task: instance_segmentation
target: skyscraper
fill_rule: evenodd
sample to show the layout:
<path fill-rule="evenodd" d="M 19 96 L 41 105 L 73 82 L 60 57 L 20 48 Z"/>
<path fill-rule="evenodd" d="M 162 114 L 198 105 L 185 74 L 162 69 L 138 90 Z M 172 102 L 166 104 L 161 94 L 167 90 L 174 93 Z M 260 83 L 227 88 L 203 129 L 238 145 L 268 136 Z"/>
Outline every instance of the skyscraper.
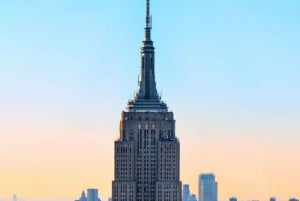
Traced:
<path fill-rule="evenodd" d="M 191 194 L 188 199 L 188 201 L 197 201 L 196 195 L 195 194 Z"/>
<path fill-rule="evenodd" d="M 141 52 L 141 67 L 138 85 L 138 89 L 133 99 L 128 102 L 126 109 L 121 115 L 119 139 L 115 141 L 115 167 L 114 180 L 112 183 L 112 201 L 181 201 L 181 184 L 179 170 L 179 159 L 180 147 L 179 142 L 175 134 L 175 122 L 173 112 L 169 111 L 167 105 L 162 101 L 156 90 L 155 73 L 155 59 L 153 42 L 151 39 L 152 22 L 150 14 L 150 4 L 148 0 L 146 2 L 146 18 L 145 37 L 142 43 Z"/>
<path fill-rule="evenodd" d="M 87 189 L 87 201 L 100 201 L 100 199 L 98 197 L 98 189 Z"/>
<path fill-rule="evenodd" d="M 182 197 L 182 201 L 188 201 L 189 200 L 190 192 L 189 185 L 188 184 L 184 184 L 183 187 Z"/>
<path fill-rule="evenodd" d="M 81 197 L 77 200 L 74 201 L 101 201 L 98 196 L 98 189 L 87 189 L 87 198 L 84 191 L 82 191 Z"/>
<path fill-rule="evenodd" d="M 216 183 L 214 174 L 203 174 L 199 175 L 199 201 L 217 201 L 217 181 Z"/>

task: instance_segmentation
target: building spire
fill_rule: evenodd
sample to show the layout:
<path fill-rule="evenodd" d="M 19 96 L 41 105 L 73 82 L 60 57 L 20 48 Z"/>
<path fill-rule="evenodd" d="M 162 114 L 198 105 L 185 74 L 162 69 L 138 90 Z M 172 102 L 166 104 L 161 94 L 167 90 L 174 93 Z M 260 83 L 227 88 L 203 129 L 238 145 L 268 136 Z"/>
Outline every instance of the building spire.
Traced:
<path fill-rule="evenodd" d="M 141 53 L 141 68 L 140 75 L 138 83 L 138 90 L 135 95 L 134 100 L 129 101 L 127 108 L 131 111 L 139 111 L 137 110 L 146 111 L 167 111 L 167 105 L 161 101 L 159 96 L 157 92 L 155 78 L 155 55 L 153 43 L 151 39 L 152 19 L 150 13 L 150 0 L 146 0 L 146 18 L 145 37 L 142 42 Z"/>
<path fill-rule="evenodd" d="M 146 0 L 146 28 L 150 28 L 150 30 L 152 25 L 151 24 L 150 6 L 150 0 Z"/>
<path fill-rule="evenodd" d="M 146 41 L 150 41 L 151 39 L 151 34 L 152 22 L 152 18 L 150 14 L 150 0 L 146 0 L 146 20 L 145 35 L 145 39 Z"/>

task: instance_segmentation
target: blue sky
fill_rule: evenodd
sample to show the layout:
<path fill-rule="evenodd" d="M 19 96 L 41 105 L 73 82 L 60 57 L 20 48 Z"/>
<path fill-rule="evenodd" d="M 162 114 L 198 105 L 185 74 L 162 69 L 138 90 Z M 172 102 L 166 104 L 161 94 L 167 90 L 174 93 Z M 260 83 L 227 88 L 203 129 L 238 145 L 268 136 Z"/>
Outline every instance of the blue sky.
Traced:
<path fill-rule="evenodd" d="M 197 97 L 202 93 L 214 93 L 210 95 L 232 100 L 237 99 L 248 104 L 257 104 L 289 107 L 296 106 L 300 96 L 297 94 L 299 69 L 299 27 L 298 1 L 266 1 L 190 1 L 184 4 L 180 1 L 153 3 L 153 36 L 157 52 L 157 79 L 159 91 L 162 91 L 167 100 L 168 93 L 187 92 L 192 93 L 191 85 L 198 88 Z M 109 91 L 122 91 L 120 98 L 121 102 L 131 97 L 136 85 L 137 76 L 139 71 L 139 48 L 143 33 L 144 20 L 142 7 L 145 2 L 136 0 L 125 3 L 121 1 L 103 2 L 92 1 L 87 3 L 76 1 L 23 1 L 4 1 L 1 10 L 1 47 L 2 75 L 8 74 L 3 79 L 8 83 L 15 81 L 16 88 L 23 82 L 27 85 L 40 85 L 31 88 L 30 92 L 34 93 L 40 88 L 61 85 L 62 90 L 67 87 L 79 86 L 81 90 L 94 91 L 106 89 L 99 89 L 96 84 L 104 86 L 113 85 Z M 85 81 L 90 79 L 94 81 L 94 85 Z M 171 70 L 173 76 L 168 76 Z M 122 89 L 116 85 L 122 85 Z M 179 87 L 176 82 L 181 83 Z"/>
<path fill-rule="evenodd" d="M 273 141 L 274 147 L 286 144 L 292 146 L 300 143 L 300 56 L 300 2 L 296 0 L 244 0 L 217 0 L 159 1 L 152 0 L 153 30 L 152 36 L 156 50 L 156 78 L 158 90 L 177 118 L 177 134 L 182 141 L 182 158 L 189 154 L 183 150 L 189 148 L 186 144 L 195 137 L 200 138 L 199 146 L 201 146 L 201 137 L 216 140 L 237 138 L 242 145 L 244 139 Z M 139 50 L 143 36 L 145 1 L 133 0 L 128 1 L 114 0 L 108 1 L 50 0 L 4 1 L 0 3 L 0 122 L 0 135 L 6 138 L 13 133 L 18 137 L 24 137 L 17 127 L 29 133 L 27 137 L 35 139 L 36 133 L 59 127 L 81 129 L 84 137 L 84 130 L 102 131 L 99 140 L 105 135 L 111 136 L 107 141 L 112 140 L 117 136 L 120 111 L 124 109 L 128 99 L 132 98 L 136 89 L 140 63 Z M 183 182 L 196 183 L 183 173 Z M 222 199 L 227 199 L 227 192 L 221 192 Z M 5 159 L 5 153 L 9 153 L 8 147 L 0 156 Z M 206 164 L 206 168 L 214 170 L 212 164 Z M 195 167 L 195 172 L 200 172 L 202 167 Z M 9 197 L 9 190 L 1 193 Z M 283 192 L 280 196 L 285 198 L 287 193 Z M 294 159 L 299 162 L 299 153 Z M 281 151 L 275 148 L 274 154 Z M 110 196 L 107 189 L 105 195 Z M 299 147 L 295 152 L 300 153 Z M 183 171 L 187 169 L 183 164 Z M 193 190 L 196 194 L 196 185 Z"/>

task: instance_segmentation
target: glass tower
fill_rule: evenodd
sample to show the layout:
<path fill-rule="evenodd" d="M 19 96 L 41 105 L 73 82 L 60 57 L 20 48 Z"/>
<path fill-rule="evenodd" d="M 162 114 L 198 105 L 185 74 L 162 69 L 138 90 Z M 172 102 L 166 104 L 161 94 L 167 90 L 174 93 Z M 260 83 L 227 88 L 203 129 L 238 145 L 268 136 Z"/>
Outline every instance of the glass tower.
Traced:
<path fill-rule="evenodd" d="M 214 174 L 201 174 L 199 177 L 199 201 L 217 201 L 217 181 L 216 183 Z"/>

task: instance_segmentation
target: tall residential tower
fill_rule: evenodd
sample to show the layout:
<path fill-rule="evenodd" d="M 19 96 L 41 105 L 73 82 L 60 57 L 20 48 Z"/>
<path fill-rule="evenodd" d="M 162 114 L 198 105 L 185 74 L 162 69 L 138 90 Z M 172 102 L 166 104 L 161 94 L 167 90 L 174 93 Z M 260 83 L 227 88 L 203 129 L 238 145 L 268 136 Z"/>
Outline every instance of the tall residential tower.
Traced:
<path fill-rule="evenodd" d="M 112 201 L 181 201 L 181 193 L 180 168 L 179 170 L 180 159 L 179 155 L 180 151 L 180 147 L 179 142 L 175 134 L 175 121 L 172 112 L 168 110 L 167 104 L 163 102 L 157 92 L 155 78 L 155 59 L 153 42 L 151 39 L 152 22 L 150 14 L 150 1 L 146 0 L 146 18 L 145 37 L 142 43 L 141 52 L 141 67 L 138 85 L 138 89 L 133 99 L 128 102 L 126 109 L 121 115 L 119 139 L 115 141 L 115 161 L 114 180 L 112 183 Z"/>

